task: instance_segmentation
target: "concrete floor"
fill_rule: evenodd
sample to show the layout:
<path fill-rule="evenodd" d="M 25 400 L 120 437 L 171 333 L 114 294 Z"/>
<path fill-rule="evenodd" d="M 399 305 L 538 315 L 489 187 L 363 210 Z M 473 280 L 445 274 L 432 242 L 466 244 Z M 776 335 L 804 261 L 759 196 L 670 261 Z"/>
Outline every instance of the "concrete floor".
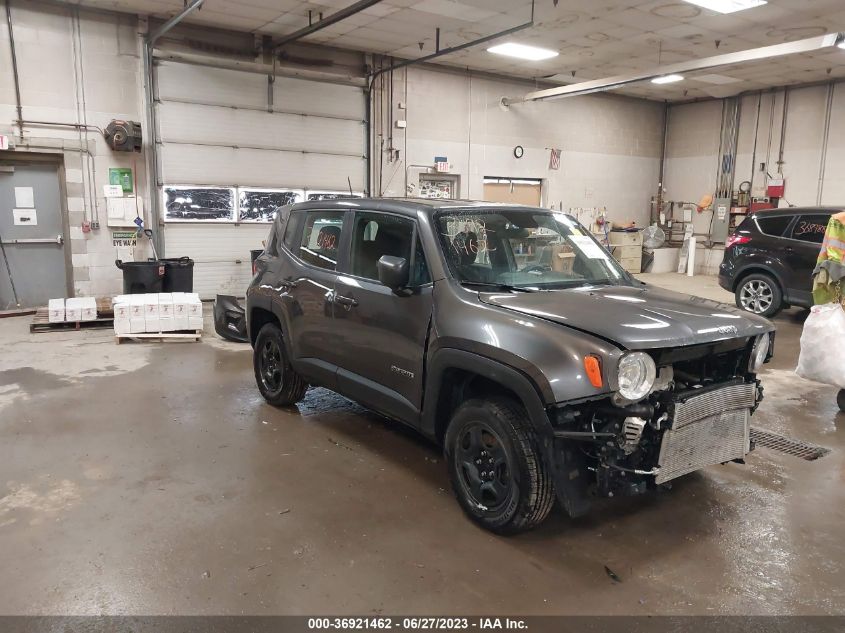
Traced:
<path fill-rule="evenodd" d="M 845 428 L 845 418 L 835 406 L 835 389 L 803 381 L 793 375 L 803 312 L 791 309 L 777 318 L 777 355 L 762 376 L 767 396 L 754 418 L 755 425 L 830 447 L 834 452 L 813 463 L 759 448 L 744 465 L 720 466 L 680 479 L 671 491 L 604 503 L 589 517 L 572 521 L 557 511 L 539 530 L 514 538 L 500 538 L 480 530 L 464 518 L 453 498 L 439 451 L 414 434 L 325 391 L 313 389 L 297 410 L 277 410 L 265 404 L 254 387 L 249 348 L 216 339 L 208 323 L 201 344 L 114 344 L 110 331 L 28 334 L 28 317 L 0 321 L 0 614 L 176 614 L 451 613 L 480 614 L 845 614 Z M 731 300 L 709 279 L 660 275 L 650 281 Z M 620 584 L 608 578 L 605 565 L 619 575 Z"/>

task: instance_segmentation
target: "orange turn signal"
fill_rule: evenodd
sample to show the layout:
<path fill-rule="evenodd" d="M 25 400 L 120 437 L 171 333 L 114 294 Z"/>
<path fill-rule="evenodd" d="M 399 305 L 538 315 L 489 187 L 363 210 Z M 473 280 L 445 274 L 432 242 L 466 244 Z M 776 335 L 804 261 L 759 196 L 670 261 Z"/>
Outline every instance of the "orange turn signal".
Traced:
<path fill-rule="evenodd" d="M 595 356 L 590 355 L 584 357 L 584 364 L 587 376 L 594 387 L 601 388 L 603 385 L 601 362 L 599 358 Z"/>

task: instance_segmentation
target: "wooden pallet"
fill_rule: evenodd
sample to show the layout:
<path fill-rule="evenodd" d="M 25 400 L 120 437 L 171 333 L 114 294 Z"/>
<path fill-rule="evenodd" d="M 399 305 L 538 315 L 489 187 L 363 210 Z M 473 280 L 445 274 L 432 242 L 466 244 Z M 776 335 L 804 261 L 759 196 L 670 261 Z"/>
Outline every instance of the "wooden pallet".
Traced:
<path fill-rule="evenodd" d="M 99 317 L 94 320 L 70 322 L 49 322 L 49 313 L 47 308 L 38 308 L 30 326 L 30 333 L 91 329 L 113 328 L 113 317 Z"/>
<path fill-rule="evenodd" d="M 165 341 L 181 340 L 182 341 L 200 341 L 202 334 L 202 330 L 185 330 L 181 331 L 152 333 L 137 333 L 115 334 L 116 343 L 119 344 L 125 340 L 134 339 L 151 339 Z"/>

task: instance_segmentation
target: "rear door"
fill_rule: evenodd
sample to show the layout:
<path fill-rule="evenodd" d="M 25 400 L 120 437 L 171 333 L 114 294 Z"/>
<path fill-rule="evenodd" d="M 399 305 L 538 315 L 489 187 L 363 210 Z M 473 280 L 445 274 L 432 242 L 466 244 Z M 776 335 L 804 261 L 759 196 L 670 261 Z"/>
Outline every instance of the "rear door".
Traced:
<path fill-rule="evenodd" d="M 288 335 L 294 367 L 304 376 L 330 388 L 334 387 L 336 369 L 343 338 L 333 323 L 333 298 L 337 275 L 337 265 L 346 211 L 308 211 L 295 213 L 283 238 L 283 247 L 293 256 L 281 255 L 269 266 L 277 266 L 273 277 L 278 284 L 279 299 L 284 305 L 282 313 L 285 317 L 284 331 Z"/>
<path fill-rule="evenodd" d="M 812 272 L 815 267 L 828 222 L 830 218 L 830 213 L 815 212 L 798 215 L 793 223 L 783 243 L 784 258 L 787 265 L 788 271 L 786 279 L 786 292 L 788 301 L 807 305 L 812 305 Z"/>
<path fill-rule="evenodd" d="M 21 307 L 28 308 L 46 306 L 49 299 L 69 296 L 69 288 L 64 239 L 64 228 L 57 166 L 53 164 L 35 164 L 16 161 L 2 161 L 0 172 L 0 238 L 3 247 L 0 253 L 0 310 L 16 307 L 15 294 Z"/>
<path fill-rule="evenodd" d="M 352 223 L 349 255 L 337 280 L 334 311 L 336 328 L 342 338 L 338 347 L 338 387 L 341 392 L 381 412 L 409 423 L 415 423 L 421 406 L 425 345 L 432 312 L 432 285 L 414 220 L 404 216 L 373 212 L 356 212 Z M 402 257 L 409 261 L 411 289 L 400 294 L 395 293 L 378 281 L 377 263 L 382 254 Z"/>

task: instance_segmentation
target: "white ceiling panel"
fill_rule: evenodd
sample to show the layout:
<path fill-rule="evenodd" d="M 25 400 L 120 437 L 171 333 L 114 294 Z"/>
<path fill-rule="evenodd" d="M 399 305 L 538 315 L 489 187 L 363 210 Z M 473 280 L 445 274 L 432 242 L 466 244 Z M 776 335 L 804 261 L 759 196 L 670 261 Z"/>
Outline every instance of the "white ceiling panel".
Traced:
<path fill-rule="evenodd" d="M 845 32 L 845 0 L 772 0 L 759 8 L 723 15 L 680 0 L 558 0 L 536 0 L 535 27 L 510 35 L 505 39 L 559 50 L 559 56 L 542 62 L 525 62 L 486 53 L 487 44 L 441 58 L 438 63 L 528 78 L 575 74 L 579 80 L 653 68 L 658 62 L 669 63 L 801 39 L 826 32 Z M 441 28 L 441 47 L 454 46 L 524 22 L 530 15 L 530 0 L 385 0 L 334 25 L 308 36 L 302 41 L 414 59 L 434 52 L 435 28 Z M 845 70 L 845 51 L 833 49 L 794 59 L 787 58 L 730 69 L 715 69 L 711 73 L 739 81 L 724 83 L 693 82 L 660 86 L 651 84 L 625 87 L 621 92 L 657 99 L 675 99 L 703 93 L 702 86 L 719 86 L 739 92 L 749 86 L 775 86 L 840 76 Z M 186 18 L 190 22 L 277 36 L 290 33 L 308 24 L 308 9 L 315 20 L 351 5 L 353 0 L 206 0 L 205 7 Z M 81 4 L 167 18 L 182 9 L 183 0 L 80 0 Z"/>

